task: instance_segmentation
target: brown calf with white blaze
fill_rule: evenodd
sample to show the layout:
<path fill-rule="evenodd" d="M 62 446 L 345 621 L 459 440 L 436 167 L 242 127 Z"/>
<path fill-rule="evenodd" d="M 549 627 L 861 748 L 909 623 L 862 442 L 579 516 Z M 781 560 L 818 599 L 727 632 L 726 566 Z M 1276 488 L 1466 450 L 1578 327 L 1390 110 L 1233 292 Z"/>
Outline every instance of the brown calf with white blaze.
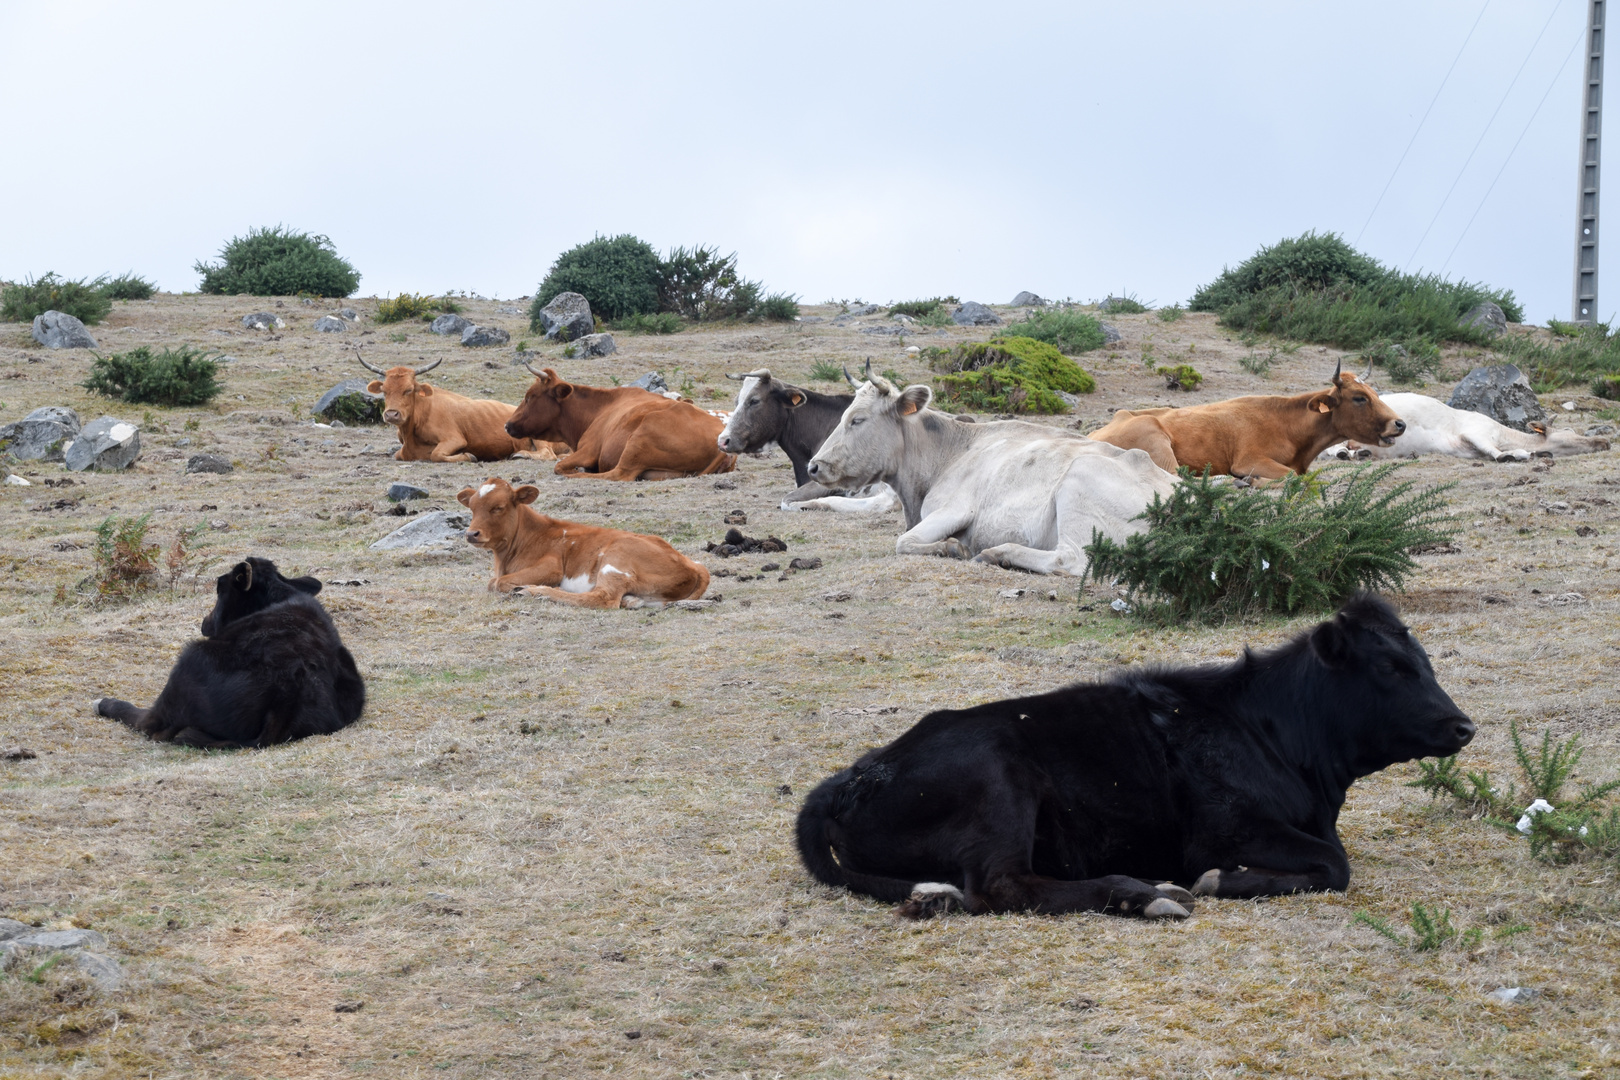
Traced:
<path fill-rule="evenodd" d="M 360 359 L 361 365 L 383 377 L 368 384 L 367 391 L 384 397 L 383 421 L 395 427 L 401 444 L 394 456 L 397 460 L 424 460 L 443 462 L 504 459 L 515 456 L 554 461 L 558 456 L 556 448 L 532 439 L 511 437 L 503 427 L 516 407 L 492 399 L 473 399 L 416 380 L 443 362 L 442 358 L 420 368 L 400 366 L 385 370 Z"/>
<path fill-rule="evenodd" d="M 532 484 L 514 488 L 504 480 L 490 477 L 480 487 L 463 489 L 456 498 L 473 512 L 470 526 L 465 535 L 469 543 L 492 552 L 493 572 L 489 591 L 518 592 L 577 606 L 600 608 L 663 606 L 676 601 L 700 599 L 711 580 L 707 569 L 676 550 L 662 538 L 552 518 L 531 507 L 540 492 Z"/>
<path fill-rule="evenodd" d="M 1342 372 L 1337 366 L 1329 390 L 1292 396 L 1256 395 L 1196 406 L 1117 411 L 1112 421 L 1089 436 L 1122 448 L 1145 450 L 1159 467 L 1173 474 L 1180 464 L 1199 472 L 1208 467 L 1212 473 L 1259 479 L 1279 479 L 1291 472 L 1305 474 L 1318 454 L 1333 443 L 1350 440 L 1387 447 L 1406 430 L 1406 423 L 1381 401 L 1372 387 L 1352 373 Z"/>
<path fill-rule="evenodd" d="M 593 475 L 610 481 L 659 480 L 733 471 L 737 456 L 719 450 L 717 443 L 724 421 L 689 402 L 672 400 L 636 387 L 598 388 L 567 383 L 550 367 L 539 371 L 525 365 L 536 378 L 505 428 L 511 436 L 564 441 L 575 449 L 557 462 L 554 471 L 563 476 Z"/>

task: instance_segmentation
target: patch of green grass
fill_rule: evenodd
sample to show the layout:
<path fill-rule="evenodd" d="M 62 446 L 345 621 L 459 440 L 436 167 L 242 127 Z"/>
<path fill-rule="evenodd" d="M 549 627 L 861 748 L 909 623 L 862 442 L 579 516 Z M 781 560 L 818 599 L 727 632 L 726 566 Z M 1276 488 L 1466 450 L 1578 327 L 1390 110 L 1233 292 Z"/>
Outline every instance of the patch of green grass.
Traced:
<path fill-rule="evenodd" d="M 1172 323 L 1181 319 L 1185 313 L 1185 309 L 1178 303 L 1157 309 L 1155 314 L 1161 322 Z"/>
<path fill-rule="evenodd" d="M 814 381 L 833 382 L 844 381 L 844 369 L 839 364 L 825 360 L 818 360 L 811 365 L 807 378 Z"/>
<path fill-rule="evenodd" d="M 219 394 L 222 388 L 217 381 L 217 358 L 193 346 L 183 345 L 154 355 L 149 346 L 141 346 L 127 352 L 106 357 L 97 356 L 86 380 L 79 385 L 93 392 L 131 403 L 147 403 L 171 406 L 187 406 L 205 404 Z"/>
<path fill-rule="evenodd" d="M 1051 344 L 1029 338 L 1009 335 L 948 350 L 930 350 L 931 366 L 946 373 L 936 376 L 936 391 L 942 402 L 978 411 L 1018 413 L 1064 413 L 1070 408 L 1058 391 L 1074 394 L 1093 393 L 1096 380 Z"/>
<path fill-rule="evenodd" d="M 93 325 L 101 321 L 111 309 L 113 300 L 103 289 L 105 283 L 101 278 L 91 281 L 63 279 L 51 271 L 38 278 L 6 286 L 0 292 L 0 321 L 28 322 L 47 311 L 54 310 L 73 316 L 87 325 Z"/>
<path fill-rule="evenodd" d="M 661 335 L 678 333 L 686 326 L 685 321 L 678 315 L 672 312 L 634 314 L 612 321 L 609 325 L 613 331 L 641 334 L 656 334 Z"/>
<path fill-rule="evenodd" d="M 889 313 L 906 315 L 920 320 L 926 316 L 930 316 L 942 311 L 946 303 L 945 297 L 935 297 L 928 299 L 921 299 L 896 303 L 889 308 Z"/>
<path fill-rule="evenodd" d="M 1219 622 L 1256 616 L 1331 610 L 1358 589 L 1397 591 L 1418 568 L 1409 549 L 1450 540 L 1459 528 L 1445 512 L 1444 487 L 1415 490 L 1415 481 L 1385 483 L 1399 466 L 1391 463 L 1367 467 L 1331 467 L 1304 476 L 1292 475 L 1266 488 L 1244 488 L 1181 468 L 1182 481 L 1168 499 L 1157 496 L 1142 516 L 1149 528 L 1119 544 L 1097 532 L 1085 550 L 1091 560 L 1087 574 L 1099 582 L 1119 580 L 1140 615 L 1162 623 Z"/>
<path fill-rule="evenodd" d="M 1521 369 L 1538 392 L 1548 392 L 1579 382 L 1593 383 L 1610 376 L 1620 376 L 1620 335 L 1612 334 L 1608 323 L 1596 323 L 1579 327 L 1574 337 L 1551 343 L 1539 341 L 1528 335 L 1512 336 L 1494 343 L 1492 347 Z"/>
<path fill-rule="evenodd" d="M 132 272 L 127 272 L 117 277 L 106 280 L 101 287 L 104 294 L 112 300 L 137 301 L 150 299 L 155 293 L 156 289 L 155 283 L 148 281 Z"/>
<path fill-rule="evenodd" d="M 1264 355 L 1257 352 L 1252 352 L 1240 358 L 1239 363 L 1242 368 L 1252 374 L 1262 377 L 1268 376 L 1277 358 L 1278 350 L 1274 348 Z"/>
<path fill-rule="evenodd" d="M 1053 345 L 1064 354 L 1075 355 L 1101 347 L 1106 341 L 1106 336 L 1099 321 L 1094 317 L 1077 311 L 1061 309 L 1034 310 L 1027 319 L 1010 325 L 1005 335 L 1027 338 Z"/>
<path fill-rule="evenodd" d="M 1111 314 L 1140 314 L 1151 310 L 1133 293 L 1128 292 L 1119 296 L 1109 296 L 1099 305 L 1100 309 Z"/>
<path fill-rule="evenodd" d="M 1165 377 L 1167 388 L 1190 392 L 1196 390 L 1201 384 L 1203 377 L 1193 366 L 1186 364 L 1181 364 L 1173 366 L 1161 366 L 1157 368 L 1157 373 Z"/>
<path fill-rule="evenodd" d="M 1553 318 L 1548 318 L 1547 326 L 1554 336 L 1569 338 L 1578 337 L 1583 329 L 1582 323 L 1563 321 Z"/>
<path fill-rule="evenodd" d="M 1383 368 L 1395 383 L 1403 385 L 1423 385 L 1423 376 L 1427 374 L 1437 374 L 1440 368 L 1440 351 L 1433 343 L 1423 338 L 1417 338 L 1403 345 L 1388 341 L 1375 342 L 1361 354 L 1361 358 Z"/>
<path fill-rule="evenodd" d="M 1399 932 L 1386 920 L 1363 909 L 1355 911 L 1352 921 L 1365 925 L 1395 944 L 1420 952 L 1439 950 L 1455 940 L 1468 950 L 1477 947 L 1484 937 L 1484 930 L 1476 926 L 1462 933 L 1451 923 L 1452 912 L 1448 909 L 1430 909 L 1419 903 L 1413 903 L 1409 915 L 1411 930 L 1410 934 Z"/>

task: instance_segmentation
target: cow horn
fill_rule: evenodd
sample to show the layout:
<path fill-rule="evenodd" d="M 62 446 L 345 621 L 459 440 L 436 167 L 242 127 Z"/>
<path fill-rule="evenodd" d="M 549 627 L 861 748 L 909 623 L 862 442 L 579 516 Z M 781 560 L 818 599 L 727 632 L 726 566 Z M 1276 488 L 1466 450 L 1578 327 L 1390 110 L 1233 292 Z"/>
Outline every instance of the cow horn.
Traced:
<path fill-rule="evenodd" d="M 851 386 L 858 389 L 860 385 L 853 377 L 850 373 L 846 363 L 843 367 L 843 371 L 847 380 Z"/>
<path fill-rule="evenodd" d="M 363 367 L 377 374 L 386 376 L 387 372 L 383 369 L 377 367 L 364 360 L 357 350 L 356 358 Z"/>
<path fill-rule="evenodd" d="M 523 365 L 529 372 L 538 378 L 543 376 L 543 371 L 537 371 L 525 361 Z"/>
<path fill-rule="evenodd" d="M 1370 384 L 1373 371 L 1373 360 L 1369 358 L 1366 374 L 1362 377 L 1361 381 Z"/>
<path fill-rule="evenodd" d="M 863 376 L 866 380 L 870 380 L 871 376 L 872 359 L 870 356 L 866 358 Z"/>
<path fill-rule="evenodd" d="M 425 366 L 414 370 L 414 375 L 420 377 L 433 369 L 443 362 L 443 357 Z"/>
<path fill-rule="evenodd" d="M 1332 380 L 1336 385 L 1341 375 L 1342 365 L 1342 356 L 1336 363 L 1335 373 Z"/>
<path fill-rule="evenodd" d="M 759 369 L 743 374 L 735 374 L 727 373 L 725 377 L 735 381 L 743 381 L 750 378 L 763 379 L 768 379 L 772 377 L 772 372 L 768 369 Z"/>

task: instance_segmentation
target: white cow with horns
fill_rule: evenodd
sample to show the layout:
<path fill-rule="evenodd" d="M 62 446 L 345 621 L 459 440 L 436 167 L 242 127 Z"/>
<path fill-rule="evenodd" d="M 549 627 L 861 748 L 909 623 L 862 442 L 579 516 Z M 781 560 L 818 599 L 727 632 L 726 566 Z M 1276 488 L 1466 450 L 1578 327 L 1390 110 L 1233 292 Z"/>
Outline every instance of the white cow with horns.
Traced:
<path fill-rule="evenodd" d="M 812 480 L 831 487 L 853 488 L 882 481 L 899 493 L 908 528 L 895 544 L 897 553 L 966 558 L 1037 573 L 1085 574 L 1089 560 L 1083 550 L 1096 530 L 1117 541 L 1146 528 L 1138 518 L 1156 495 L 1169 496 L 1177 479 L 1155 465 L 1143 450 L 1125 449 L 1021 420 L 966 425 L 928 407 L 933 395 L 928 387 L 916 384 L 901 390 L 877 375 L 859 386 L 853 401 L 807 467 Z"/>

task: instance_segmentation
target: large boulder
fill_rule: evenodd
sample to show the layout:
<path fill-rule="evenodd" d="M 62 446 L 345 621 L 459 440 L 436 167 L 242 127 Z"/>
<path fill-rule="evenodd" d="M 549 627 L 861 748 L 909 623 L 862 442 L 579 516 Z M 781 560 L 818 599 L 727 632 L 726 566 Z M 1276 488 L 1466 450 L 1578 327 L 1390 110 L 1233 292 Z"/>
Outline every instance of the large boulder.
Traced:
<path fill-rule="evenodd" d="M 371 550 L 400 550 L 445 549 L 465 544 L 465 531 L 470 525 L 470 515 L 464 512 L 450 512 L 438 510 L 423 514 L 370 545 Z"/>
<path fill-rule="evenodd" d="M 606 333 L 592 333 L 580 337 L 576 344 L 577 355 L 581 357 L 600 357 L 616 352 L 616 345 L 612 336 Z"/>
<path fill-rule="evenodd" d="M 1011 306 L 1044 306 L 1049 302 L 1033 292 L 1021 291 L 1012 299 Z"/>
<path fill-rule="evenodd" d="M 485 327 L 470 325 L 463 330 L 461 337 L 461 344 L 466 347 L 480 347 L 504 345 L 510 341 L 510 335 L 506 330 L 495 327 Z"/>
<path fill-rule="evenodd" d="M 86 329 L 82 321 L 68 314 L 53 310 L 49 310 L 35 317 L 32 323 L 32 337 L 47 348 L 96 348 L 98 344 Z"/>
<path fill-rule="evenodd" d="M 328 314 L 317 319 L 313 325 L 313 329 L 318 332 L 329 333 L 337 333 L 346 331 L 349 325 L 347 321 L 340 316 Z"/>
<path fill-rule="evenodd" d="M 78 435 L 82 425 L 78 414 L 69 407 L 45 406 L 32 411 L 21 420 L 0 427 L 0 451 L 8 452 L 14 459 L 25 460 L 63 461 L 63 445 Z"/>
<path fill-rule="evenodd" d="M 240 323 L 244 328 L 260 330 L 269 330 L 283 328 L 285 324 L 278 316 L 269 312 L 258 312 L 243 316 Z"/>
<path fill-rule="evenodd" d="M 1495 302 L 1485 301 L 1476 305 L 1460 317 L 1459 326 L 1466 329 L 1479 329 L 1493 336 L 1505 333 L 1507 325 L 1507 319 L 1502 309 Z"/>
<path fill-rule="evenodd" d="M 880 306 L 875 304 L 858 304 L 855 306 L 848 308 L 844 314 L 853 317 L 864 317 L 879 313 L 882 310 Z"/>
<path fill-rule="evenodd" d="M 1104 337 L 1104 344 L 1113 344 L 1122 340 L 1123 336 L 1119 330 L 1110 324 L 1099 322 L 1099 326 L 1103 333 Z"/>
<path fill-rule="evenodd" d="M 437 317 L 430 325 L 430 331 L 436 334 L 449 336 L 453 335 L 458 337 L 469 327 L 474 326 L 471 321 L 457 314 L 446 313 Z"/>
<path fill-rule="evenodd" d="M 1002 319 L 986 306 L 978 302 L 968 301 L 958 307 L 952 315 L 952 321 L 958 325 L 971 326 L 1001 325 Z"/>
<path fill-rule="evenodd" d="M 573 292 L 564 292 L 559 294 L 540 311 L 540 318 L 545 338 L 564 342 L 572 341 L 594 332 L 595 324 L 588 301 L 583 295 Z"/>
<path fill-rule="evenodd" d="M 1527 378 L 1515 365 L 1475 368 L 1458 384 L 1448 403 L 1453 408 L 1477 412 L 1490 417 L 1500 423 L 1521 431 L 1530 431 L 1530 423 L 1545 421 L 1545 414 Z"/>
<path fill-rule="evenodd" d="M 329 420 L 340 420 L 346 423 L 382 423 L 383 395 L 368 393 L 369 380 L 356 378 L 342 381 L 325 392 L 313 408 L 313 413 L 324 417 Z"/>
<path fill-rule="evenodd" d="M 139 457 L 141 450 L 138 426 L 109 416 L 103 416 L 84 427 L 73 440 L 63 446 L 65 467 L 73 472 L 89 469 L 116 471 L 126 468 Z"/>

